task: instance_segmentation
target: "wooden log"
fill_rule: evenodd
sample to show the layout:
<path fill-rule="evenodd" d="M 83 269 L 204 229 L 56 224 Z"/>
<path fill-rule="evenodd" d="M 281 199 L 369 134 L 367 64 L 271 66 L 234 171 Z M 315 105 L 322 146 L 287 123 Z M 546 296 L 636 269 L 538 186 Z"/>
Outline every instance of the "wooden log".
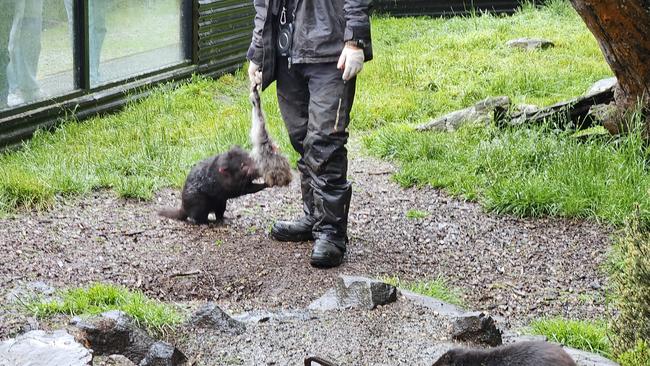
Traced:
<path fill-rule="evenodd" d="M 594 120 L 588 116 L 589 109 L 595 105 L 611 103 L 614 99 L 614 89 L 610 88 L 606 90 L 572 99 L 568 101 L 558 103 L 532 112 L 523 112 L 509 115 L 506 111 L 499 111 L 495 112 L 495 119 L 498 126 L 515 126 L 527 124 L 533 124 L 551 123 L 558 128 L 571 128 L 582 129 L 592 127 Z"/>

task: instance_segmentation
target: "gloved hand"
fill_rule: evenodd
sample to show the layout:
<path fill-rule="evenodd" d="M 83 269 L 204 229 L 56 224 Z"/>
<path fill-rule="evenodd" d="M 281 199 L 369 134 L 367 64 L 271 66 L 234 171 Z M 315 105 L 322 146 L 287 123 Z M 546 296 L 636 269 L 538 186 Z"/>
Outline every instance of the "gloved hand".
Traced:
<path fill-rule="evenodd" d="M 255 86 L 260 87 L 262 83 L 262 73 L 260 69 L 260 65 L 257 64 L 252 61 L 250 61 L 248 70 L 248 74 L 251 86 L 251 87 Z"/>
<path fill-rule="evenodd" d="M 338 61 L 337 68 L 344 70 L 343 74 L 342 79 L 347 81 L 354 77 L 362 70 L 364 61 L 364 54 L 363 49 L 357 47 L 346 45 L 344 48 Z"/>

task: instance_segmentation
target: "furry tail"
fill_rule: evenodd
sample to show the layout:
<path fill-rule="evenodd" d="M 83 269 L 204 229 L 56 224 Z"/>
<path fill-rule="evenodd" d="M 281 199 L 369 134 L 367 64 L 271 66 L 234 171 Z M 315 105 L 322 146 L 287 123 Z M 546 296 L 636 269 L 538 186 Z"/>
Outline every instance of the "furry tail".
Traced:
<path fill-rule="evenodd" d="M 252 124 L 250 134 L 251 141 L 254 149 L 259 148 L 264 144 L 269 143 L 270 138 L 267 130 L 266 129 L 266 123 L 264 114 L 262 110 L 260 94 L 257 88 L 253 87 L 251 90 L 250 99 L 253 106 L 252 111 Z"/>
<path fill-rule="evenodd" d="M 188 216 L 184 209 L 182 208 L 177 209 L 173 208 L 165 208 L 158 211 L 158 215 L 169 218 L 183 221 L 183 220 L 187 219 Z"/>

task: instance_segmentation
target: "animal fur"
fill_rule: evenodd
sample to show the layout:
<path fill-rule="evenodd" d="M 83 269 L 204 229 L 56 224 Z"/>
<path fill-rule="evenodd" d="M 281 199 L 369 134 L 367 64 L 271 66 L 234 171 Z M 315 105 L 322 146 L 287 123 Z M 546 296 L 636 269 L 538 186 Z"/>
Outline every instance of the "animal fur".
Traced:
<path fill-rule="evenodd" d="M 158 211 L 161 216 L 184 221 L 188 218 L 198 224 L 208 223 L 208 214 L 214 213 L 217 220 L 221 220 L 225 211 L 227 200 L 247 194 L 254 193 L 266 188 L 265 184 L 253 183 L 253 180 L 259 177 L 257 169 L 253 160 L 247 152 L 238 147 L 234 147 L 228 151 L 201 161 L 192 168 L 186 179 L 183 189 L 181 207 L 177 209 L 169 208 Z"/>
<path fill-rule="evenodd" d="M 432 366 L 576 366 L 574 360 L 560 346 L 545 342 L 537 341 L 539 342 L 522 342 L 490 349 L 465 349 L 459 348 L 450 350 L 441 356 Z"/>
<path fill-rule="evenodd" d="M 250 132 L 250 138 L 252 143 L 252 147 L 251 155 L 264 182 L 268 187 L 277 186 L 286 186 L 292 181 L 292 174 L 290 165 L 288 161 L 279 151 L 277 146 L 270 137 L 266 127 L 266 120 L 261 105 L 261 98 L 257 86 L 251 86 L 250 100 L 252 104 L 252 124 Z"/>

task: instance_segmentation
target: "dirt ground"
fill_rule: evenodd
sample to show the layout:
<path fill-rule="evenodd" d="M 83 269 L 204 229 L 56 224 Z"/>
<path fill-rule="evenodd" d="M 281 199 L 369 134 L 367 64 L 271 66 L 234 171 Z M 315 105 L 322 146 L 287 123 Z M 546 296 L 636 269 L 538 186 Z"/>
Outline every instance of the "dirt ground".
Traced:
<path fill-rule="evenodd" d="M 531 318 L 556 315 L 574 318 L 603 317 L 605 275 L 599 266 L 605 260 L 611 229 L 584 221 L 556 219 L 522 219 L 484 213 L 479 205 L 452 198 L 436 189 L 402 189 L 389 179 L 394 166 L 355 152 L 349 172 L 354 188 L 350 219 L 350 244 L 344 265 L 326 271 L 309 266 L 310 243 L 282 243 L 271 240 L 267 232 L 274 220 L 299 216 L 300 212 L 298 180 L 288 188 L 272 189 L 229 202 L 226 223 L 196 226 L 159 217 L 156 209 L 179 204 L 179 192 L 169 189 L 157 193 L 154 200 L 146 202 L 116 198 L 113 192 L 102 191 L 78 198 L 61 200 L 48 212 L 21 212 L 14 217 L 0 220 L 0 296 L 22 281 L 42 280 L 56 287 L 85 285 L 92 282 L 110 282 L 140 289 L 150 296 L 167 301 L 212 300 L 233 312 L 254 309 L 297 309 L 305 306 L 330 288 L 339 274 L 364 275 L 368 277 L 397 276 L 404 280 L 427 279 L 442 275 L 464 291 L 464 300 L 470 308 L 503 316 L 515 326 L 525 325 Z M 407 219 L 406 212 L 411 209 L 426 211 L 430 214 L 424 219 Z"/>

